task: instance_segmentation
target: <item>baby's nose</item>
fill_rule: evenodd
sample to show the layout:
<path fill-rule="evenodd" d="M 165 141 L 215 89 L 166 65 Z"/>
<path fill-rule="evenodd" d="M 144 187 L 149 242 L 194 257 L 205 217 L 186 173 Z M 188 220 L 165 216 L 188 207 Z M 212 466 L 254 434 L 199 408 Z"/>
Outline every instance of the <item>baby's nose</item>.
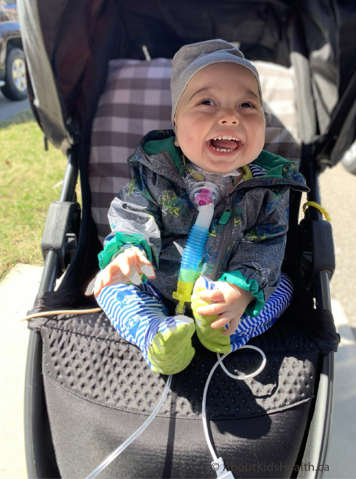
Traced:
<path fill-rule="evenodd" d="M 239 121 L 237 116 L 234 112 L 230 111 L 225 111 L 221 116 L 219 120 L 219 124 L 224 125 L 238 125 Z"/>

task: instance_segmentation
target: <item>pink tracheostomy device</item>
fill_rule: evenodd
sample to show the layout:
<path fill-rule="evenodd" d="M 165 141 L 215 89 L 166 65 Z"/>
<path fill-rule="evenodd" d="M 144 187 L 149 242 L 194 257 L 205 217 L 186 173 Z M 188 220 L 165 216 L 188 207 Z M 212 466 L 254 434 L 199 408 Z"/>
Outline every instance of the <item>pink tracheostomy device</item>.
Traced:
<path fill-rule="evenodd" d="M 211 190 L 206 188 L 202 188 L 201 190 L 194 195 L 194 200 L 195 202 L 198 206 L 202 206 L 210 204 L 213 200 Z"/>

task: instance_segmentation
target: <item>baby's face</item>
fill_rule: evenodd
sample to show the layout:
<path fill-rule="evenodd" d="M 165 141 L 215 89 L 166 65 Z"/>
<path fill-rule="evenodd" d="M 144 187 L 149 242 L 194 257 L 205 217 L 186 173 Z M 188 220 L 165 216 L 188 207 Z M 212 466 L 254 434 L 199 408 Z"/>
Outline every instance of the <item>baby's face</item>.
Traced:
<path fill-rule="evenodd" d="M 176 145 L 180 147 L 187 158 L 200 167 L 207 171 L 218 173 L 227 173 L 251 162 L 257 158 L 263 148 L 265 140 L 265 119 L 257 82 L 254 76 L 248 69 L 232 63 L 217 63 L 208 66 L 197 73 L 188 84 L 179 101 L 175 117 Z"/>

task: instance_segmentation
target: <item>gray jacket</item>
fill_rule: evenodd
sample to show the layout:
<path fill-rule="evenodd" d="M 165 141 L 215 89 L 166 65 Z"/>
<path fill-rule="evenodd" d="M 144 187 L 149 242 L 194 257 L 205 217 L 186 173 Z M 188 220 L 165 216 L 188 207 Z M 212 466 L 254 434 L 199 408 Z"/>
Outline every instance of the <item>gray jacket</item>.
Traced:
<path fill-rule="evenodd" d="M 307 190 L 304 180 L 293 163 L 273 154 L 263 151 L 258 158 L 244 169 L 244 178 L 232 191 L 220 200 L 215 209 L 205 250 L 202 272 L 212 279 L 228 281 L 249 290 L 257 300 L 249 313 L 257 315 L 266 300 L 278 284 L 284 255 L 289 216 L 289 189 Z M 188 235 L 197 217 L 197 209 L 190 200 L 183 178 L 186 170 L 180 149 L 174 147 L 174 133 L 169 130 L 150 132 L 129 160 L 133 180 L 123 188 L 111 203 L 108 216 L 112 232 L 105 240 L 103 252 L 99 256 L 100 265 L 104 268 L 121 248 L 133 243 L 145 250 L 158 272 L 152 283 L 166 299 L 172 301 L 172 292 L 176 289 L 182 254 Z"/>

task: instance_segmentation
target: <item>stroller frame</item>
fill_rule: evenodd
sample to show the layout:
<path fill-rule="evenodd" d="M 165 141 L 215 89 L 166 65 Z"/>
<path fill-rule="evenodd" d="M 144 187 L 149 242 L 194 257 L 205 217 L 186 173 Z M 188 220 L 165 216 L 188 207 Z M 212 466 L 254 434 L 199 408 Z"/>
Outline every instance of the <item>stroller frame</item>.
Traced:
<path fill-rule="evenodd" d="M 26 455 L 28 474 L 30 478 L 58 477 L 59 473 L 55 460 L 55 455 L 51 438 L 49 421 L 45 404 L 42 377 L 37 372 L 41 370 L 42 348 L 40 333 L 36 331 L 30 331 L 25 384 L 25 433 Z M 333 396 L 334 353 L 331 352 L 323 357 L 314 409 L 310 422 L 308 434 L 300 464 L 310 465 L 310 469 L 301 469 L 296 478 L 316 479 L 322 476 L 322 470 L 311 465 L 324 465 L 327 452 L 331 420 Z M 64 261 L 65 252 L 62 248 L 56 250 L 52 249 L 47 253 L 39 291 L 39 296 L 54 289 L 60 266 Z M 75 202 L 75 190 L 78 172 L 77 168 L 73 163 L 73 157 L 69 156 L 62 189 L 59 201 L 64 205 Z M 317 295 L 316 300 L 322 309 L 331 312 L 331 302 L 329 284 L 330 268 L 319 271 L 315 280 Z M 315 174 L 310 181 L 314 181 L 314 186 L 308 196 L 308 201 L 321 202 L 318 193 L 317 178 Z M 321 214 L 317 211 L 313 211 L 314 221 L 322 222 Z M 63 237 L 61 242 L 65 244 L 67 238 Z M 55 236 L 58 232 L 54 231 Z"/>
<path fill-rule="evenodd" d="M 32 105 L 36 116 L 47 137 L 57 146 L 67 145 L 68 161 L 61 193 L 57 206 L 60 212 L 59 216 L 66 216 L 60 233 L 55 233 L 55 225 L 49 224 L 43 243 L 45 258 L 44 269 L 38 295 L 38 299 L 54 291 L 57 278 L 67 269 L 64 281 L 67 285 L 73 283 L 73 272 L 88 243 L 85 237 L 95 230 L 89 211 L 89 205 L 84 203 L 78 246 L 73 255 L 73 243 L 67 240 L 79 235 L 75 188 L 79 170 L 81 174 L 83 199 L 88 197 L 87 173 L 83 169 L 83 152 L 87 156 L 86 140 L 90 137 L 89 126 L 84 129 L 82 140 L 69 147 L 76 133 L 74 128 L 68 128 L 62 136 L 47 126 L 45 116 Z M 353 138 L 350 129 L 350 122 L 354 127 L 356 110 L 355 103 L 350 101 L 356 88 L 356 75 L 348 76 L 348 85 L 345 95 L 341 96 L 327 129 L 321 134 L 308 96 L 313 89 L 311 73 L 306 61 L 304 57 L 296 56 L 292 59 L 299 84 L 303 85 L 299 93 L 306 110 L 305 117 L 315 119 L 308 122 L 309 127 L 311 122 L 315 128 L 304 127 L 302 134 L 302 157 L 301 170 L 306 178 L 309 187 L 308 200 L 320 203 L 318 176 L 321 170 L 336 163 L 344 150 L 351 144 Z M 59 472 L 56 462 L 45 398 L 42 374 L 41 375 L 42 349 L 41 337 L 38 331 L 31 330 L 29 343 L 25 384 L 25 437 L 28 473 L 30 477 L 59 477 Z M 332 406 L 333 370 L 334 354 L 329 350 L 323 357 L 317 389 L 317 393 L 305 438 L 298 460 L 298 464 L 325 464 L 330 426 Z M 308 234 L 315 238 L 327 237 L 320 250 L 312 250 L 311 271 L 316 308 L 332 316 L 329 281 L 334 269 L 334 260 L 331 229 L 323 220 L 319 211 L 309 208 L 306 217 L 306 223 Z M 301 468 L 294 477 L 316 478 L 322 476 L 322 469 L 312 467 L 307 470 Z M 106 69 L 104 67 L 95 83 L 96 99 L 103 87 Z M 23 28 L 27 28 L 26 14 L 28 6 L 25 0 L 20 0 Z M 108 45 L 112 42 L 112 38 L 101 41 L 106 46 L 101 62 L 102 66 L 110 56 Z M 30 42 L 24 36 L 24 46 L 29 65 L 31 66 Z M 46 65 L 41 72 L 48 68 L 48 55 L 42 45 Z M 57 112 L 64 117 L 62 104 L 58 101 Z M 277 7 L 285 2 L 272 2 L 265 3 Z M 89 124 L 92 122 L 95 106 L 89 114 Z M 33 70 L 30 74 L 32 82 L 37 83 Z M 30 81 L 30 97 L 35 98 Z M 50 84 L 57 85 L 52 73 Z M 345 78 L 339 85 L 341 91 L 345 84 Z M 344 123 L 340 123 L 341 116 L 347 119 Z M 113 6 L 113 2 L 108 0 L 107 4 Z M 90 264 L 89 273 L 94 272 Z M 325 30 L 329 29 L 330 25 L 325 25 Z M 73 116 L 77 115 L 74 109 Z"/>

